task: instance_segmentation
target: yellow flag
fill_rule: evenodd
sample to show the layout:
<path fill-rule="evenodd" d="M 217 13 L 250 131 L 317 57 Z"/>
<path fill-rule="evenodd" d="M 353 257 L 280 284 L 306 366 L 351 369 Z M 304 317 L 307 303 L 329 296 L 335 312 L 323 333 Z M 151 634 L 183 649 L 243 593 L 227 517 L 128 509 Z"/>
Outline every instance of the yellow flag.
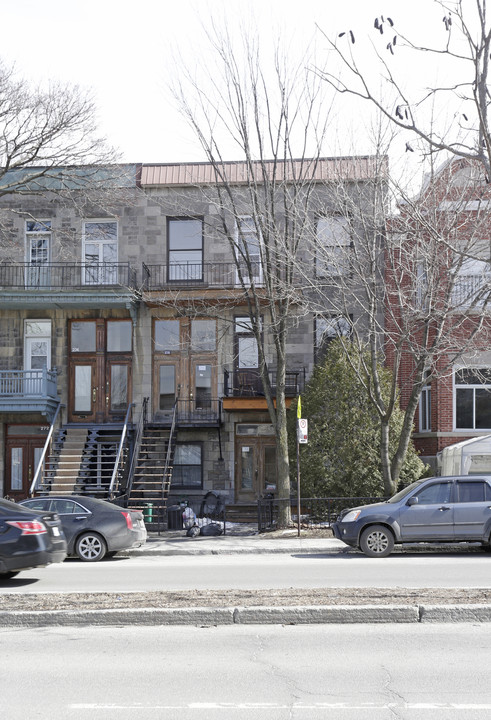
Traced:
<path fill-rule="evenodd" d="M 299 419 L 302 417 L 301 412 L 301 398 L 300 394 L 298 398 L 297 409 L 297 418 Z"/>

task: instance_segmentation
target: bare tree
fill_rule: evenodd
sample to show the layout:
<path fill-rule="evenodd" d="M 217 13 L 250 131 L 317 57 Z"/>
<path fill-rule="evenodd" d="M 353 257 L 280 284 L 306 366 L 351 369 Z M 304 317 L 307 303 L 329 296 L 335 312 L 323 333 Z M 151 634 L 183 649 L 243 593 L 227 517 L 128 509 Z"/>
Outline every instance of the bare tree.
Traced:
<path fill-rule="evenodd" d="M 57 179 L 61 178 L 61 169 L 76 165 L 109 164 L 115 161 L 115 154 L 97 134 L 96 121 L 96 108 L 89 94 L 74 86 L 51 84 L 47 88 L 34 87 L 26 81 L 16 76 L 14 69 L 0 62 L 0 196 L 27 191 L 27 184 L 31 190 L 46 188 L 46 184 L 39 183 L 41 178 L 52 177 L 55 170 Z"/>
<path fill-rule="evenodd" d="M 306 69 L 307 58 L 301 58 L 295 66 L 287 62 L 277 47 L 273 49 L 270 58 L 265 59 L 252 35 L 246 35 L 242 48 L 226 31 L 210 35 L 213 52 L 208 58 L 206 73 L 200 78 L 190 75 L 174 90 L 182 111 L 195 132 L 212 170 L 205 193 L 218 218 L 219 233 L 226 239 L 234 265 L 240 292 L 228 305 L 225 301 L 206 311 L 231 320 L 226 311 L 233 305 L 246 307 L 247 323 L 254 336 L 259 358 L 259 371 L 276 440 L 278 494 L 283 500 L 291 497 L 287 434 L 285 384 L 287 365 L 287 345 L 290 332 L 305 312 L 295 279 L 295 262 L 319 199 L 317 189 L 324 165 L 320 153 L 327 126 L 327 109 L 322 103 L 324 82 Z M 286 502 L 280 522 L 286 526 L 290 521 L 290 510 Z M 239 162 L 227 162 L 226 153 L 232 152 Z M 207 310 L 200 306 L 196 311 L 202 314 Z M 274 358 L 269 350 L 274 345 Z M 275 374 L 272 384 L 272 366 Z"/>
<path fill-rule="evenodd" d="M 371 29 L 372 51 L 351 30 L 343 29 L 335 39 L 324 36 L 341 65 L 335 70 L 319 70 L 320 75 L 339 93 L 358 98 L 371 104 L 395 126 L 413 136 L 423 153 L 441 153 L 479 162 L 485 167 L 487 180 L 491 179 L 491 131 L 489 115 L 489 68 L 491 45 L 491 26 L 487 14 L 487 0 L 435 0 L 434 5 L 441 9 L 440 25 L 432 27 L 428 14 L 418 19 L 418 28 L 432 33 L 433 45 L 423 45 L 411 39 L 403 27 L 399 27 L 396 14 L 392 17 L 376 16 Z M 446 77 L 446 83 L 433 87 L 428 87 L 432 67 L 438 67 L 439 77 Z M 405 150 L 411 152 L 416 149 L 409 135 Z M 375 72 L 368 72 L 374 61 Z"/>
<path fill-rule="evenodd" d="M 381 421 L 381 459 L 385 491 L 389 495 L 395 492 L 413 430 L 415 416 L 423 388 L 434 379 L 450 377 L 456 362 L 465 363 L 489 345 L 491 330 L 489 319 L 490 297 L 489 276 L 489 190 L 478 161 L 456 160 L 428 179 L 425 187 L 416 198 L 403 195 L 401 188 L 389 179 L 385 158 L 381 156 L 379 178 L 370 191 L 354 201 L 338 185 L 337 218 L 345 234 L 331 234 L 329 244 L 316 241 L 314 250 L 320 277 L 303 272 L 313 309 L 323 316 L 331 314 L 331 322 L 322 326 L 327 336 L 339 335 L 345 344 L 348 361 L 353 362 L 348 347 L 353 342 L 361 350 L 369 350 L 368 356 L 360 351 L 358 364 L 354 369 Z M 404 409 L 404 422 L 392 457 L 389 451 L 389 421 L 400 400 Z M 393 372 L 391 393 L 383 392 L 378 362 L 381 358 Z M 386 184 L 399 203 L 399 212 L 386 221 Z M 352 240 L 345 243 L 346 231 Z"/>

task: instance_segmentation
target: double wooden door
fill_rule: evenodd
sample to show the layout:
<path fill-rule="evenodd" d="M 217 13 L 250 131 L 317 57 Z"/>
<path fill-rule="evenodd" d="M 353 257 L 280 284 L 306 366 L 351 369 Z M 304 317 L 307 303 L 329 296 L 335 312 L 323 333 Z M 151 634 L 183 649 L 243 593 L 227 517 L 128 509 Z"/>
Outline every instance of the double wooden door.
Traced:
<path fill-rule="evenodd" d="M 131 371 L 132 363 L 131 340 L 131 321 L 116 321 L 95 320 L 91 321 L 72 321 L 70 328 L 71 346 L 69 369 L 69 418 L 71 422 L 100 423 L 113 421 L 118 422 L 123 421 L 131 398 Z"/>
<path fill-rule="evenodd" d="M 235 457 L 236 477 L 235 475 L 236 502 L 255 502 L 260 494 L 264 494 L 267 485 L 276 486 L 276 448 L 274 440 L 270 438 L 256 437 L 250 437 L 241 437 L 236 439 Z"/>

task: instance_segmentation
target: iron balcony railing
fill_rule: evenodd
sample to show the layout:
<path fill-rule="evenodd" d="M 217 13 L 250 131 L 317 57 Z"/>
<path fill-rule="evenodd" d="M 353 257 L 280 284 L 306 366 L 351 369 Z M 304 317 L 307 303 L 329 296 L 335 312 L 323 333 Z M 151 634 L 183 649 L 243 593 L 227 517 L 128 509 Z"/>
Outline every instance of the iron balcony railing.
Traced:
<path fill-rule="evenodd" d="M 231 371 L 224 369 L 224 397 L 251 397 L 264 396 L 264 392 L 263 383 L 258 370 L 242 369 Z M 298 370 L 287 370 L 285 374 L 285 395 L 288 397 L 294 397 L 302 391 L 305 383 L 305 369 Z M 272 390 L 274 395 L 276 393 L 277 377 L 277 371 L 273 369 L 269 371 L 269 377 Z"/>
<path fill-rule="evenodd" d="M 57 400 L 57 375 L 55 371 L 50 371 L 45 368 L 38 370 L 6 370 L 0 371 L 0 399 L 15 399 L 48 398 Z"/>
<path fill-rule="evenodd" d="M 232 288 L 241 286 L 241 280 L 236 262 L 229 263 L 177 263 L 142 265 L 142 276 L 144 289 L 149 291 L 177 287 L 202 287 L 221 288 L 225 287 Z M 261 263 L 252 263 L 250 268 L 251 276 L 248 269 L 244 267 L 242 271 L 242 278 L 246 285 L 250 285 L 252 279 L 255 285 L 260 286 L 263 281 Z"/>
<path fill-rule="evenodd" d="M 460 275 L 456 278 L 452 296 L 452 302 L 455 309 L 462 307 L 467 307 L 471 305 L 482 306 L 484 302 L 489 300 L 489 295 L 491 291 L 491 275 L 487 273 L 479 275 Z"/>
<path fill-rule="evenodd" d="M 89 263 L 77 262 L 55 262 L 39 265 L 35 265 L 27 263 L 0 263 L 0 288 L 5 289 L 39 290 L 66 289 L 79 289 L 90 290 L 96 287 L 123 287 L 136 288 L 136 271 L 126 262 Z"/>
<path fill-rule="evenodd" d="M 217 425 L 221 423 L 222 407 L 221 399 L 210 398 L 206 397 L 205 398 L 187 399 L 177 399 L 177 413 L 176 418 L 178 425 L 188 424 L 191 425 Z"/>

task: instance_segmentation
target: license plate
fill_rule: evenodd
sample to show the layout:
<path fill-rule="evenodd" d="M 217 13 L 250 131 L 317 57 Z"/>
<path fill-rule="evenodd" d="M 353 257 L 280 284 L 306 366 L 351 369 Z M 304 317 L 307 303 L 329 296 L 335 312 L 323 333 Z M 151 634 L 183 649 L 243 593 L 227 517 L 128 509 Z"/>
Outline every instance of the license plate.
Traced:
<path fill-rule="evenodd" d="M 60 535 L 60 529 L 58 527 L 54 527 L 52 528 L 53 532 L 53 535 L 58 536 Z"/>

